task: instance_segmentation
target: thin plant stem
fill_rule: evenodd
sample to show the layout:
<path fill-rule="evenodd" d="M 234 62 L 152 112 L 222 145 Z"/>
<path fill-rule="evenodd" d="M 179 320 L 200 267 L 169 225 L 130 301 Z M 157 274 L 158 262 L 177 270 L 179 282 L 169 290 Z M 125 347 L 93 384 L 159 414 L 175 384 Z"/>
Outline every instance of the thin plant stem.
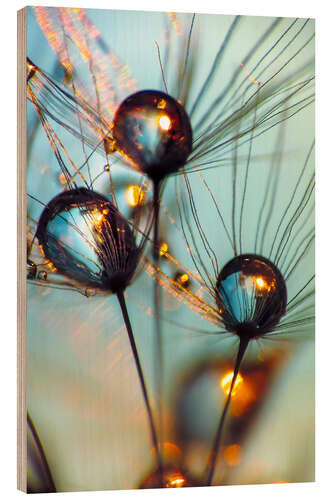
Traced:
<path fill-rule="evenodd" d="M 51 472 L 48 464 L 44 450 L 39 437 L 38 433 L 30 416 L 29 412 L 27 412 L 27 423 L 30 430 L 34 438 L 36 446 L 37 446 L 44 469 L 50 488 L 50 492 L 56 492 L 56 489 Z"/>
<path fill-rule="evenodd" d="M 163 374 L 164 370 L 162 336 L 160 321 L 160 288 L 158 280 L 154 279 L 154 315 L 156 339 L 155 346 L 155 369 L 156 387 L 158 411 L 159 429 L 159 434 L 161 445 L 160 453 L 162 462 L 163 462 L 163 418 Z M 158 273 L 160 257 L 159 232 L 160 193 L 160 182 L 154 180 L 153 187 L 153 216 L 154 220 L 153 237 L 153 262 L 156 274 Z"/>
<path fill-rule="evenodd" d="M 153 446 L 155 450 L 158 469 L 162 477 L 162 463 L 158 443 L 157 435 L 155 426 L 151 407 L 147 390 L 144 376 L 140 360 L 135 341 L 133 332 L 128 314 L 127 308 L 123 292 L 122 291 L 117 293 L 117 295 L 127 332 L 132 351 L 136 366 L 137 371 L 146 408 L 148 417 L 150 430 Z"/>
<path fill-rule="evenodd" d="M 211 452 L 210 457 L 208 468 L 207 482 L 207 486 L 211 485 L 216 467 L 218 451 L 220 446 L 225 420 L 227 415 L 228 409 L 230 405 L 232 393 L 237 376 L 239 372 L 240 366 L 249 342 L 249 338 L 240 339 L 238 352 L 235 364 L 233 377 L 231 385 L 227 399 L 224 405 L 214 440 Z"/>

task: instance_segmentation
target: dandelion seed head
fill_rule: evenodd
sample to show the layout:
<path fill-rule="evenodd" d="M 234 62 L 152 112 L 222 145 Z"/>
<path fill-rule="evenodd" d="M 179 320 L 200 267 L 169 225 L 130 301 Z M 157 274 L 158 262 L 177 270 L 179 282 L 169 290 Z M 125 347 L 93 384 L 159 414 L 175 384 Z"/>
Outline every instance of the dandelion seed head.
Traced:
<path fill-rule="evenodd" d="M 152 58 L 148 72 L 145 64 L 137 63 L 142 61 L 141 52 L 147 59 L 149 44 L 166 30 L 165 47 L 160 39 L 161 57 L 169 93 L 180 99 L 191 117 L 194 139 L 193 153 L 198 157 L 188 156 L 187 173 L 196 167 L 205 171 L 203 175 L 208 180 L 208 173 L 217 172 L 216 179 L 224 178 L 220 184 L 214 180 L 212 186 L 221 188 L 221 199 L 217 200 L 217 205 L 224 215 L 228 201 L 228 193 L 232 192 L 228 181 L 228 169 L 221 167 L 231 165 L 230 155 L 237 136 L 242 138 L 239 142 L 249 140 L 251 127 L 255 124 L 254 138 L 265 131 L 263 151 L 266 155 L 265 160 L 273 152 L 270 135 L 266 136 L 266 131 L 283 117 L 279 110 L 284 102 L 291 103 L 289 115 L 311 100 L 310 92 L 303 94 L 300 86 L 304 85 L 304 89 L 311 88 L 309 73 L 305 67 L 301 75 L 297 73 L 297 67 L 306 63 L 306 57 L 292 57 L 301 52 L 299 41 L 298 29 L 301 37 L 310 26 L 310 21 L 301 32 L 304 21 L 299 20 L 294 24 L 289 20 L 280 20 L 273 30 L 267 31 L 271 21 L 260 18 L 246 18 L 237 24 L 231 18 L 216 16 L 197 16 L 195 22 L 187 66 L 184 52 L 190 25 L 191 18 L 177 14 L 169 16 L 172 22 L 159 22 L 159 13 L 151 14 L 150 28 L 157 31 L 148 36 L 137 36 L 138 31 L 141 35 L 141 17 L 146 13 L 123 13 L 115 11 L 105 21 L 107 25 L 103 38 L 111 34 L 111 38 L 105 40 L 119 56 L 134 69 L 139 88 L 165 88 L 160 80 L 160 68 L 156 60 Z M 67 22 L 62 22 L 62 17 L 58 15 L 58 9 L 36 8 L 36 14 L 46 12 L 48 18 L 40 20 L 40 24 L 48 39 L 49 43 L 56 52 L 63 68 L 69 59 L 73 64 L 73 77 L 64 82 L 70 92 L 73 85 L 75 100 L 75 114 L 71 117 L 65 104 L 59 101 L 61 106 L 56 117 L 65 127 L 61 130 L 46 116 L 66 147 L 66 128 L 82 139 L 77 150 L 71 133 L 68 152 L 78 166 L 77 171 L 69 164 L 69 178 L 82 185 L 86 178 L 89 187 L 105 192 L 111 184 L 111 173 L 117 189 L 117 178 L 118 170 L 114 166 L 113 158 L 104 156 L 119 151 L 115 146 L 112 124 L 114 112 L 125 97 L 131 93 L 136 92 L 137 88 L 130 88 L 124 84 L 127 77 L 127 66 L 119 65 L 113 53 L 107 49 L 107 46 L 88 22 L 87 17 L 78 11 L 68 11 Z M 201 261 L 193 270 L 193 264 L 188 260 L 194 252 L 191 240 L 183 242 L 183 246 L 175 244 L 176 232 L 166 231 L 162 234 L 167 240 L 181 266 L 172 260 L 169 251 L 163 260 L 163 271 L 169 270 L 174 279 L 167 277 L 160 283 L 164 290 L 167 284 L 169 293 L 181 304 L 186 302 L 189 306 L 189 313 L 182 318 L 182 323 L 190 322 L 191 314 L 195 312 L 215 325 L 221 325 L 215 300 L 214 288 L 220 264 L 227 262 L 231 255 L 226 252 L 226 238 L 221 253 L 217 252 L 217 273 L 211 272 L 212 283 L 207 279 L 207 283 L 212 285 L 209 294 L 203 279 Z M 248 193 L 259 193 L 258 184 L 265 179 L 265 172 L 273 171 L 269 163 L 264 164 L 260 157 L 261 149 L 256 146 L 249 155 L 253 159 L 249 168 L 249 177 L 245 176 Z M 251 204 L 245 202 L 244 214 L 248 216 L 243 225 L 243 251 L 256 253 L 256 249 L 250 243 L 250 235 L 256 234 L 251 225 L 257 225 L 257 214 L 261 209 L 259 195 Z M 105 474 L 108 484 L 131 485 L 127 461 L 119 461 L 121 480 L 117 477 L 118 467 L 107 466 L 115 458 L 109 442 L 110 459 L 105 461 Z M 297 297 L 293 304 L 293 312 L 297 320 L 304 317 L 295 305 L 302 296 L 303 279 L 302 269 L 298 268 L 288 283 L 288 295 Z M 41 109 L 49 109 L 49 103 L 53 102 L 49 97 L 47 84 L 38 86 L 42 80 L 38 68 L 36 73 L 31 75 L 29 85 L 33 85 Z M 155 120 L 155 125 L 159 133 L 169 133 L 172 129 L 166 120 L 159 121 L 166 115 L 166 105 L 168 101 L 163 98 L 158 101 L 157 108 L 159 114 Z M 46 181 L 42 179 L 42 190 L 34 183 L 29 186 L 29 192 L 40 198 L 45 196 L 48 201 L 59 189 L 58 175 L 54 175 L 57 184 L 45 194 Z M 189 337 L 185 335 L 177 335 L 178 346 L 172 351 L 176 354 L 168 361 L 170 370 L 179 365 L 183 371 L 185 365 L 181 347 L 183 339 Z M 287 235 L 285 240 L 293 244 L 284 264 L 271 257 L 287 280 L 286 265 L 295 263 L 292 252 L 300 253 L 294 240 Z M 255 289 L 257 293 L 267 293 L 265 288 L 268 283 L 262 273 L 254 279 L 246 277 L 243 285 Z M 204 224 L 205 211 L 209 209 L 209 223 L 212 219 L 212 208 L 194 190 L 194 197 L 200 208 L 199 214 L 203 229 L 211 227 Z M 271 220 L 281 216 L 289 201 L 284 198 L 289 194 L 283 183 L 283 193 L 276 195 L 280 205 L 271 211 Z M 59 425 L 60 430 L 57 435 L 59 446 L 67 446 L 63 455 L 70 465 L 75 448 L 70 440 L 60 439 L 63 426 Z M 244 159 L 247 153 L 240 148 L 237 165 L 237 186 L 243 187 L 240 182 L 246 169 Z M 121 394 L 122 398 L 118 398 L 121 429 L 124 424 L 122 402 L 127 411 L 131 388 Z M 95 229 L 96 243 L 93 237 L 91 243 L 97 247 L 103 243 L 98 236 L 98 218 L 103 230 L 105 219 L 96 212 L 97 225 Z M 144 464 L 146 447 L 137 446 L 138 460 L 143 468 L 142 476 L 149 471 Z M 140 282 L 138 294 L 144 305 L 142 309 L 149 317 L 153 315 L 152 309 L 145 304 L 147 297 L 143 296 L 143 288 Z M 191 283 L 190 291 L 177 279 L 176 269 L 190 277 Z M 311 128 L 305 115 L 302 119 L 304 130 L 299 126 L 302 144 L 306 142 L 304 136 Z M 80 321 L 83 324 L 87 309 L 101 299 L 96 297 L 96 300 L 86 301 L 81 311 Z M 186 344 L 186 360 L 193 357 L 196 347 L 196 342 Z M 200 39 L 200 55 L 193 49 L 198 26 L 202 35 Z M 131 31 L 129 42 L 131 50 L 123 43 L 123 37 L 118 35 L 127 31 L 129 24 Z M 36 157 L 41 158 L 41 141 L 34 141 L 35 146 L 30 148 Z M 219 59 L 219 46 L 223 47 L 223 39 L 230 39 L 230 43 L 223 52 L 223 65 Z M 113 316 L 108 306 L 109 316 L 105 313 L 104 320 L 109 331 L 113 325 Z M 244 39 L 244 33 L 239 30 L 251 23 L 256 28 L 247 30 L 246 44 L 239 44 L 238 41 Z M 40 213 L 36 204 L 29 207 L 29 215 L 38 220 Z M 34 334 L 38 333 L 40 314 L 35 314 L 32 320 Z M 148 275 L 156 280 L 162 278 L 162 274 L 157 275 L 155 270 L 147 266 Z M 137 441 L 141 444 L 143 433 L 138 432 L 135 439 L 131 440 L 131 453 Z M 290 186 L 296 181 L 296 177 L 291 179 L 291 175 L 297 176 L 289 166 L 287 179 Z M 88 297 L 96 290 L 95 285 L 85 286 L 83 289 Z M 87 482 L 87 475 L 83 474 L 78 487 L 86 488 L 90 486 Z M 48 293 L 49 277 L 43 288 L 30 287 L 30 294 L 34 289 Z M 58 295 L 54 296 L 54 317 L 59 316 L 59 305 L 56 301 Z M 236 200 L 236 223 L 240 210 L 241 193 Z M 216 72 L 209 76 L 214 54 L 216 57 Z M 31 274 L 35 277 L 39 264 L 36 259 L 37 267 L 34 263 L 30 266 Z M 260 226 L 264 228 L 269 244 L 270 234 L 263 219 Z M 213 245 L 215 236 L 212 231 L 207 234 L 209 244 Z M 29 172 L 36 171 L 40 178 L 40 173 L 34 166 L 32 154 Z M 256 98 L 257 87 L 254 82 L 259 83 L 259 79 L 264 83 Z M 177 482 L 181 483 L 182 478 L 189 479 L 188 474 L 176 467 L 183 477 Z M 97 11 L 90 11 L 89 16 L 106 17 Z M 40 44 L 38 44 L 38 65 L 45 64 L 40 56 Z M 95 313 L 91 322 L 91 330 L 96 332 Z M 225 343 L 219 344 L 221 336 L 219 331 L 216 344 L 225 350 Z M 110 162 L 103 169 L 109 174 L 98 176 L 106 161 Z M 52 21 L 52 30 L 56 36 L 48 37 L 50 21 Z M 125 187 L 130 183 L 140 183 L 137 179 L 126 179 Z M 271 258 L 269 252 L 258 247 L 260 253 Z M 294 100 L 287 98 L 289 90 L 296 95 Z M 98 467 L 95 472 L 103 477 L 103 467 Z M 89 65 L 88 71 L 81 70 L 85 63 L 88 59 Z M 246 63 L 246 68 L 234 69 L 239 66 L 239 61 Z M 278 224 L 271 224 L 274 238 Z M 204 264 L 207 265 L 204 252 L 199 248 Z M 167 192 L 162 192 L 165 203 L 171 203 L 166 196 Z M 219 384 L 214 380 L 216 391 L 221 395 Z M 94 161 L 100 152 L 103 155 L 102 161 Z M 307 260 L 302 259 L 303 267 L 310 268 Z M 216 230 L 216 238 L 220 246 L 221 236 Z M 243 108 L 242 103 L 246 103 L 253 94 L 252 101 Z M 101 442 L 106 443 L 107 436 L 103 433 Z M 280 244 L 281 236 L 276 239 L 276 248 Z M 296 134 L 288 134 L 294 143 Z M 30 401 L 35 403 L 37 398 L 30 395 Z M 174 188 L 172 184 L 170 191 L 174 200 Z M 179 193 L 180 205 L 182 204 L 183 193 Z M 230 224 L 227 211 L 226 218 L 226 226 Z M 48 315 L 52 318 L 53 310 L 48 309 Z M 78 420 L 73 418 L 74 425 L 78 428 Z M 264 37 L 264 28 L 271 38 Z M 303 78 L 304 73 L 309 81 L 309 86 Z M 203 418 L 202 422 L 207 428 L 207 419 Z M 99 368 L 103 366 L 102 360 L 98 359 Z M 237 86 L 242 84 L 243 78 L 246 83 L 242 88 Z M 296 153 L 292 148 L 291 152 L 293 160 Z M 175 222 L 173 229 L 179 221 L 174 214 Z M 288 323 L 283 329 L 291 331 Z M 141 172 L 136 163 L 132 162 L 133 166 Z M 259 175 L 254 175 L 259 167 L 261 168 Z M 67 487 L 66 482 L 61 484 L 62 489 Z M 179 44 L 175 46 L 175 40 L 178 36 Z M 180 80 L 184 73 L 184 86 Z M 83 461 L 82 470 L 86 470 L 86 465 Z M 209 28 L 208 38 L 204 28 Z M 259 136 L 256 140 L 257 146 L 261 140 Z M 257 157 L 259 166 L 253 164 Z M 79 13 L 79 21 L 73 16 Z M 201 87 L 200 99 L 196 99 Z M 147 331 L 141 331 L 141 339 Z M 112 64 L 106 68 L 105 61 Z M 109 82 L 105 81 L 105 76 L 109 76 Z M 220 67 L 222 67 L 223 74 L 221 79 Z M 228 32 L 231 21 L 233 27 Z M 40 162 L 35 162 L 35 165 L 40 167 Z M 195 235 L 195 243 L 200 239 Z M 51 280 L 51 274 L 47 268 L 47 272 Z M 120 358 L 116 357 L 112 362 L 116 362 Z M 60 151 L 64 158 L 66 152 Z M 212 165 L 214 169 L 206 172 Z M 238 399 L 243 390 L 236 395 Z M 69 24 L 70 16 L 74 21 Z M 179 180 L 183 176 L 179 176 L 174 179 Z M 191 411 L 191 420 L 195 412 Z M 284 28 L 287 35 L 282 35 Z M 97 252 L 97 258 L 94 262 L 99 263 Z M 242 108 L 237 114 L 238 106 Z M 283 321 L 289 319 L 287 314 Z M 281 44 L 277 39 L 281 36 Z M 243 165 L 239 164 L 243 157 Z M 176 29 L 177 37 L 173 36 Z M 101 184 L 106 180 L 105 187 Z M 139 42 L 133 44 L 133 39 Z M 192 51 L 195 55 L 192 61 Z M 224 186 L 227 192 L 222 192 Z M 123 202 L 123 192 L 120 197 Z M 217 382 L 221 376 L 220 370 Z M 198 408 L 202 406 L 201 399 Z M 237 47 L 236 53 L 232 48 Z M 295 201 L 292 208 L 297 206 Z M 74 295 L 73 301 L 78 300 Z M 200 355 L 205 356 L 204 350 Z M 82 464 L 78 463 L 78 470 Z M 192 474 L 194 469 L 189 468 Z M 281 251 L 284 258 L 283 247 Z M 57 80 L 57 75 L 52 74 Z M 256 46 L 256 52 L 252 51 Z M 185 65 L 184 72 L 181 69 Z M 302 218 L 300 222 L 304 226 Z M 301 231 L 300 240 L 303 235 Z M 214 429 L 210 428 L 212 434 Z M 181 34 L 185 35 L 180 39 Z"/>

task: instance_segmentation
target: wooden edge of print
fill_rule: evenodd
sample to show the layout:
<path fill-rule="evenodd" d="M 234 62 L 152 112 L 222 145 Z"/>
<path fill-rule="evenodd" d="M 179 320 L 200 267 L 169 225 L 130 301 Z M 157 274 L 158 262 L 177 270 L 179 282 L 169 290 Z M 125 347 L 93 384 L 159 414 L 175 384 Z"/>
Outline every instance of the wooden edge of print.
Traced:
<path fill-rule="evenodd" d="M 27 493 L 27 449 L 26 426 L 26 326 L 27 320 L 26 315 L 27 311 L 26 306 L 26 226 L 27 222 L 26 199 L 26 167 L 27 145 L 26 100 L 26 54 L 27 50 L 26 27 L 26 8 L 17 11 L 17 180 L 17 224 L 18 234 L 17 257 L 18 261 L 17 270 L 18 274 L 17 308 L 17 402 L 17 488 Z"/>

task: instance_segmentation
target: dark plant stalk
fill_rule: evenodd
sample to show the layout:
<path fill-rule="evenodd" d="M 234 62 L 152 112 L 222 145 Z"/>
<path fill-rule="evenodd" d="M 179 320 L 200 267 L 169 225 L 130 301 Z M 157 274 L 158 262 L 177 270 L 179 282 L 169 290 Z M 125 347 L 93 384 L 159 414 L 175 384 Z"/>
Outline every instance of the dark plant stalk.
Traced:
<path fill-rule="evenodd" d="M 152 411 L 147 390 L 144 376 L 140 360 L 135 341 L 133 332 L 128 314 L 127 308 L 123 292 L 122 291 L 117 293 L 117 295 L 127 332 L 132 351 L 136 366 L 137 371 L 146 408 L 148 417 L 151 436 L 153 446 L 155 450 L 158 469 L 162 477 L 162 462 L 158 442 L 156 430 L 153 417 Z"/>
<path fill-rule="evenodd" d="M 36 429 L 28 411 L 27 412 L 27 423 L 29 427 L 34 439 L 40 455 L 41 460 L 43 464 L 44 470 L 45 473 L 50 486 L 50 492 L 56 492 L 56 488 L 53 479 L 48 463 L 46 457 L 42 444 L 39 438 L 38 433 Z"/>
<path fill-rule="evenodd" d="M 160 455 L 163 463 L 163 373 L 164 367 L 163 358 L 162 335 L 160 323 L 160 288 L 157 278 L 154 281 L 154 314 L 156 338 L 155 349 L 155 372 L 159 426 L 159 433 L 161 445 Z M 160 257 L 159 232 L 160 193 L 160 181 L 153 181 L 153 216 L 154 220 L 153 237 L 153 262 L 156 275 L 158 272 Z"/>
<path fill-rule="evenodd" d="M 211 485 L 216 467 L 218 451 L 221 443 L 222 433 L 229 406 L 230 406 L 231 399 L 232 393 L 237 376 L 239 372 L 240 366 L 248 345 L 250 339 L 248 337 L 242 338 L 240 340 L 238 352 L 235 364 L 233 377 L 229 393 L 226 401 L 223 408 L 218 427 L 216 432 L 214 441 L 210 455 L 209 463 L 208 465 L 207 486 Z"/>

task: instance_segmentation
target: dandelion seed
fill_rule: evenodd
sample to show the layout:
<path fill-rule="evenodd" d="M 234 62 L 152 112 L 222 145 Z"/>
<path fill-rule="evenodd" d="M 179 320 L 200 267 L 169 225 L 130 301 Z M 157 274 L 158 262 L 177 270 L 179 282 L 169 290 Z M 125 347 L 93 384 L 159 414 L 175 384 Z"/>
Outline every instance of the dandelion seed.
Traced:
<path fill-rule="evenodd" d="M 99 288 L 107 292 L 117 294 L 136 365 L 149 420 L 152 442 L 155 447 L 159 473 L 162 474 L 162 465 L 157 445 L 157 436 L 147 389 L 124 297 L 124 290 L 128 287 L 137 267 L 141 251 L 136 245 L 134 235 L 128 223 L 110 201 L 102 195 L 86 188 L 78 188 L 63 192 L 51 200 L 44 209 L 40 217 L 37 228 L 36 235 L 44 256 L 56 267 L 58 271 L 81 285 L 86 286 L 84 294 L 88 297 L 93 296 L 93 290 Z M 47 279 L 46 274 L 39 279 Z"/>

